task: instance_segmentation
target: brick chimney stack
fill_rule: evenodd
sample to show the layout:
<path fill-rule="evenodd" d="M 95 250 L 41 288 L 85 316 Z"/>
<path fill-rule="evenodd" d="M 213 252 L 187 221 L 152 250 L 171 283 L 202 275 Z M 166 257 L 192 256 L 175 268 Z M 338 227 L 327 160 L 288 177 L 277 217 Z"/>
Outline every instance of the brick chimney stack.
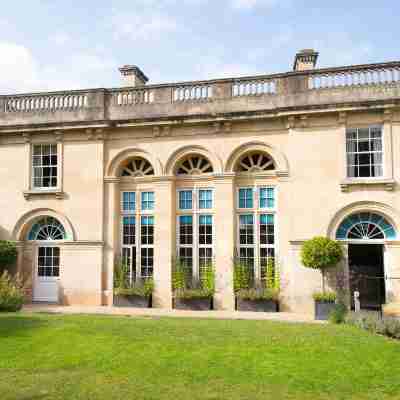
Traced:
<path fill-rule="evenodd" d="M 316 65 L 319 54 L 319 53 L 312 49 L 305 49 L 298 52 L 295 57 L 293 68 L 294 71 L 305 71 L 314 69 Z"/>
<path fill-rule="evenodd" d="M 147 83 L 149 79 L 147 77 L 142 71 L 140 68 L 134 65 L 124 65 L 123 67 L 119 68 L 122 78 L 122 82 L 123 86 L 128 87 L 134 87 L 143 86 Z"/>

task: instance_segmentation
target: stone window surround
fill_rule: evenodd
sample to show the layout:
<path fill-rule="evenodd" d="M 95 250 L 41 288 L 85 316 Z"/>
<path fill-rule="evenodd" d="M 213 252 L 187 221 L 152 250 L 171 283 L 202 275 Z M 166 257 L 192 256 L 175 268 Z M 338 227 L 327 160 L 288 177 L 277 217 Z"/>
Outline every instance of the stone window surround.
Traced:
<path fill-rule="evenodd" d="M 54 138 L 47 137 L 43 139 L 39 137 L 33 137 L 29 134 L 25 134 L 25 150 L 27 155 L 28 169 L 28 181 L 26 184 L 27 189 L 22 192 L 26 200 L 28 200 L 33 196 L 53 196 L 58 199 L 64 199 L 63 184 L 63 165 L 64 161 L 63 157 L 64 151 L 63 136 L 63 132 L 55 132 Z M 33 146 L 40 144 L 57 144 L 57 188 L 41 189 L 33 187 L 33 168 L 32 164 L 33 152 Z"/>
<path fill-rule="evenodd" d="M 391 114 L 384 114 L 383 121 L 378 121 L 374 123 L 359 124 L 361 123 L 348 124 L 344 115 L 342 119 L 341 145 L 342 149 L 341 153 L 342 155 L 342 179 L 340 183 L 341 192 L 349 192 L 353 187 L 380 186 L 389 191 L 393 191 L 395 184 L 393 172 L 393 151 L 392 128 Z M 382 126 L 382 138 L 383 160 L 383 176 L 378 177 L 360 178 L 362 177 L 351 178 L 347 177 L 347 166 L 346 135 L 347 129 L 356 128 L 367 128 L 378 125 Z"/>

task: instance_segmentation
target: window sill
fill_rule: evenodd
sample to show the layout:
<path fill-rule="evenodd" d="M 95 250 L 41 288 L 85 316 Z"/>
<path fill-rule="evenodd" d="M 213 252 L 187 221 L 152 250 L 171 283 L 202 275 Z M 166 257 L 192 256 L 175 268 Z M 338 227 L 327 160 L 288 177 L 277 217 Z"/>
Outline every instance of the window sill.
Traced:
<path fill-rule="evenodd" d="M 356 178 L 352 179 L 345 179 L 340 182 L 340 187 L 342 192 L 348 192 L 351 187 L 374 186 L 383 186 L 384 190 L 389 191 L 393 191 L 395 186 L 395 180 L 391 179 L 377 178 Z"/>
<path fill-rule="evenodd" d="M 29 201 L 31 197 L 40 196 L 51 196 L 56 198 L 57 199 L 63 199 L 66 193 L 59 189 L 53 189 L 49 190 L 31 190 L 25 191 L 23 192 L 24 198 Z"/>

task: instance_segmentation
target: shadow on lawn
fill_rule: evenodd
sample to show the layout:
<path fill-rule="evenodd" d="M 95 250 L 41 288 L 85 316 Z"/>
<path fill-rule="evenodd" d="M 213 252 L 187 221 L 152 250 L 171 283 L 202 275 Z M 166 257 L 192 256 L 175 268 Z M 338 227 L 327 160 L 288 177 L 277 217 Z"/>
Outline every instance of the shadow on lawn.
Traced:
<path fill-rule="evenodd" d="M 0 338 L 5 337 L 28 334 L 31 330 L 39 328 L 47 324 L 46 322 L 40 319 L 32 317 L 14 314 L 9 314 L 0 314 Z"/>

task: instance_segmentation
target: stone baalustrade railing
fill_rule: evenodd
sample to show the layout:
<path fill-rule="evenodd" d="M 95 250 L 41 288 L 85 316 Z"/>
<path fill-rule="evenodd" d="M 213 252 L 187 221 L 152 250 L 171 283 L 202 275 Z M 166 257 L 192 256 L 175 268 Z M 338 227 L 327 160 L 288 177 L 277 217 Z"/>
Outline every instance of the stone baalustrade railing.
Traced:
<path fill-rule="evenodd" d="M 0 96 L 0 127 L 20 126 L 36 124 L 57 124 L 117 121 L 137 121 L 167 118 L 213 117 L 246 112 L 265 112 L 312 107 L 321 108 L 331 104 L 351 103 L 400 99 L 400 62 L 323 69 L 262 76 L 156 85 L 151 85 L 135 88 L 100 89 L 7 96 Z"/>

